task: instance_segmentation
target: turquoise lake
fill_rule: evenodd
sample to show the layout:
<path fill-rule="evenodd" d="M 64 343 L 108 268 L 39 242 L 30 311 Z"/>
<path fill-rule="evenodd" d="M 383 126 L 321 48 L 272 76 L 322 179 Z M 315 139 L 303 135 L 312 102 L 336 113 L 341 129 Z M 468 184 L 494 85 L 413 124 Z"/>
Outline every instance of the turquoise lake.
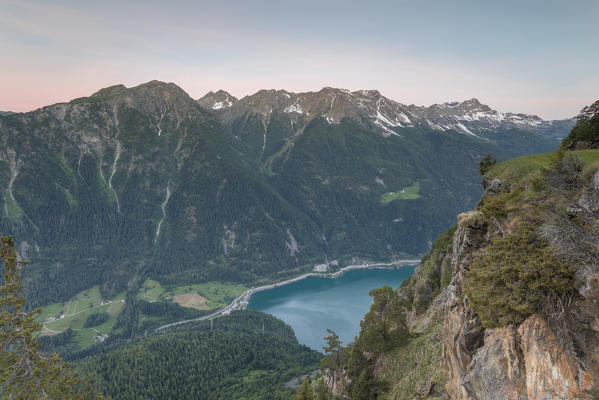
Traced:
<path fill-rule="evenodd" d="M 338 278 L 325 278 L 311 277 L 288 285 L 257 293 L 252 295 L 248 308 L 264 312 L 280 318 L 293 328 L 299 342 L 321 352 L 327 328 L 331 328 L 337 333 L 344 344 L 350 343 L 359 332 L 361 319 L 369 310 L 373 300 L 368 293 L 373 289 L 387 285 L 395 289 L 414 272 L 415 266 L 407 266 L 396 269 L 373 269 L 353 270 Z"/>

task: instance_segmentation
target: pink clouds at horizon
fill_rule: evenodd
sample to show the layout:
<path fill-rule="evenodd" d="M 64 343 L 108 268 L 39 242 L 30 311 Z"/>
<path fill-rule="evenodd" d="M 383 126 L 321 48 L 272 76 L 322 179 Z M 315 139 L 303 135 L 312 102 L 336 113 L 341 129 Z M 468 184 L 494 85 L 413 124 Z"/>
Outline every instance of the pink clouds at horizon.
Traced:
<path fill-rule="evenodd" d="M 483 103 L 497 110 L 507 112 L 521 112 L 538 115 L 545 119 L 564 119 L 574 116 L 585 106 L 597 100 L 593 98 L 566 98 L 552 97 L 504 98 L 491 95 L 485 96 L 463 93 L 459 96 L 424 96 L 418 89 L 415 93 L 395 88 L 373 87 L 356 87 L 322 82 L 315 85 L 305 83 L 293 82 L 289 85 L 279 85 L 260 79 L 243 81 L 196 79 L 189 82 L 173 80 L 193 98 L 198 99 L 210 91 L 224 90 L 239 98 L 252 94 L 262 89 L 283 89 L 293 92 L 317 91 L 326 86 L 345 88 L 350 90 L 377 89 L 386 97 L 405 104 L 427 105 L 449 101 L 462 101 L 468 98 L 476 97 Z M 68 102 L 76 98 L 89 96 L 102 88 L 122 83 L 127 87 L 133 87 L 154 79 L 139 81 L 110 81 L 106 79 L 83 81 L 54 80 L 50 81 L 41 78 L 24 77 L 7 81 L 0 80 L 0 111 L 27 112 L 46 106 L 63 102 Z M 157 79 L 168 82 L 174 81 L 168 79 Z M 549 112 L 535 111 L 542 108 Z"/>

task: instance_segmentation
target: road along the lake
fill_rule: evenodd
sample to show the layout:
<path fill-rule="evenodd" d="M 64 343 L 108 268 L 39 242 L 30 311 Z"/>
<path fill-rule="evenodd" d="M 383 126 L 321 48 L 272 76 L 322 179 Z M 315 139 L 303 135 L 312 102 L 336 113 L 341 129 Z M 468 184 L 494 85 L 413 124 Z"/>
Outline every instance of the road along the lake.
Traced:
<path fill-rule="evenodd" d="M 156 333 L 168 328 L 191 322 L 207 320 L 230 314 L 232 311 L 245 309 L 249 302 L 251 296 L 255 293 L 283 286 L 311 277 L 330 278 L 337 278 L 348 272 L 353 270 L 364 269 L 391 268 L 395 268 L 403 266 L 419 264 L 420 259 L 410 259 L 408 260 L 399 260 L 388 263 L 357 264 L 344 267 L 333 273 L 312 272 L 301 275 L 281 282 L 265 285 L 250 289 L 233 300 L 230 304 L 207 315 L 197 318 L 170 323 L 159 327 L 155 329 Z"/>

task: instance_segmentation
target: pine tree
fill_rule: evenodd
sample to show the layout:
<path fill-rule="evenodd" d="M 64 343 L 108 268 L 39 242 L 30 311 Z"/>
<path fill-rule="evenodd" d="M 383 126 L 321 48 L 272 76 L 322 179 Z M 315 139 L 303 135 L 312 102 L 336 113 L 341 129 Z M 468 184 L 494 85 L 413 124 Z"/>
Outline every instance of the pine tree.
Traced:
<path fill-rule="evenodd" d="M 324 379 L 320 378 L 316 386 L 315 393 L 316 400 L 330 400 L 331 396 L 326 385 L 324 381 Z"/>
<path fill-rule="evenodd" d="M 21 278 L 21 269 L 27 262 L 18 262 L 12 237 L 1 237 L 0 255 L 4 263 L 4 285 L 0 286 L 0 391 L 5 399 L 25 400 L 42 399 L 46 400 L 61 399 L 104 399 L 104 397 L 93 392 L 90 386 L 75 373 L 69 370 L 58 354 L 45 354 L 41 352 L 34 334 L 42 326 L 33 319 L 41 312 L 40 308 L 29 312 L 25 311 L 25 298 L 23 294 L 24 287 Z"/>
<path fill-rule="evenodd" d="M 352 391 L 351 396 L 352 400 L 374 400 L 378 398 L 380 393 L 380 389 L 378 384 L 371 369 L 369 368 L 363 369 L 355 382 L 352 382 Z"/>
<path fill-rule="evenodd" d="M 334 365 L 330 366 L 333 368 L 338 368 L 340 365 L 341 343 L 337 334 L 331 329 L 327 328 L 326 330 L 329 335 L 324 338 L 326 342 L 326 346 L 323 347 L 323 349 L 328 356 L 334 360 Z"/>
<path fill-rule="evenodd" d="M 297 395 L 296 394 L 295 400 L 314 400 L 313 394 L 309 385 L 309 380 L 307 377 L 302 383 L 300 390 Z"/>
<path fill-rule="evenodd" d="M 497 162 L 495 158 L 494 158 L 489 154 L 488 153 L 479 163 L 479 168 L 480 174 L 484 176 Z"/>

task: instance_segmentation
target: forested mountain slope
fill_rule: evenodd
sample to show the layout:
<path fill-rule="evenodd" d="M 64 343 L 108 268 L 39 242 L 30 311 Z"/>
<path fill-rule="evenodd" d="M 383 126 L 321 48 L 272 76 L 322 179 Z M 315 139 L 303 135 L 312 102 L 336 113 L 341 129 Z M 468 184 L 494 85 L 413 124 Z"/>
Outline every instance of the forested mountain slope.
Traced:
<path fill-rule="evenodd" d="M 596 399 L 599 386 L 599 324 L 597 304 L 599 297 L 599 151 L 596 112 L 581 116 L 563 145 L 578 149 L 518 158 L 494 165 L 483 165 L 485 193 L 474 211 L 460 214 L 456 225 L 438 238 L 411 278 L 405 281 L 397 292 L 385 287 L 372 292 L 376 301 L 362 323 L 359 337 L 336 357 L 332 353 L 322 364 L 328 368 L 327 381 L 333 393 L 349 399 L 403 399 L 426 398 L 477 399 Z"/>
<path fill-rule="evenodd" d="M 317 369 L 321 354 L 297 343 L 292 328 L 272 316 L 256 312 L 242 311 L 216 320 L 184 325 L 173 331 L 143 340 L 135 344 L 128 344 L 108 352 L 98 351 L 97 355 L 88 357 L 73 363 L 81 373 L 91 373 L 91 381 L 95 389 L 111 396 L 114 400 L 123 399 L 257 399 L 292 399 L 296 391 L 283 385 L 292 378 L 309 374 Z"/>
<path fill-rule="evenodd" d="M 489 152 L 499 159 L 550 150 L 554 139 L 544 137 L 536 127 L 553 124 L 533 116 L 497 113 L 475 100 L 426 108 L 398 105 L 372 90 L 345 94 L 330 102 L 339 90 L 329 88 L 311 95 L 308 103 L 299 95 L 265 90 L 239 100 L 223 92 L 213 93 L 202 101 L 195 101 L 176 85 L 153 81 L 130 89 L 120 85 L 103 89 L 91 96 L 29 112 L 0 116 L 0 232 L 19 238 L 18 249 L 22 257 L 34 261 L 26 276 L 30 305 L 41 305 L 66 299 L 98 283 L 104 296 L 115 295 L 150 278 L 166 284 L 212 280 L 250 282 L 295 273 L 327 258 L 347 262 L 353 257 L 380 259 L 424 253 L 435 236 L 451 225 L 454 214 L 474 206 L 481 193 L 477 180 L 476 162 Z"/>

